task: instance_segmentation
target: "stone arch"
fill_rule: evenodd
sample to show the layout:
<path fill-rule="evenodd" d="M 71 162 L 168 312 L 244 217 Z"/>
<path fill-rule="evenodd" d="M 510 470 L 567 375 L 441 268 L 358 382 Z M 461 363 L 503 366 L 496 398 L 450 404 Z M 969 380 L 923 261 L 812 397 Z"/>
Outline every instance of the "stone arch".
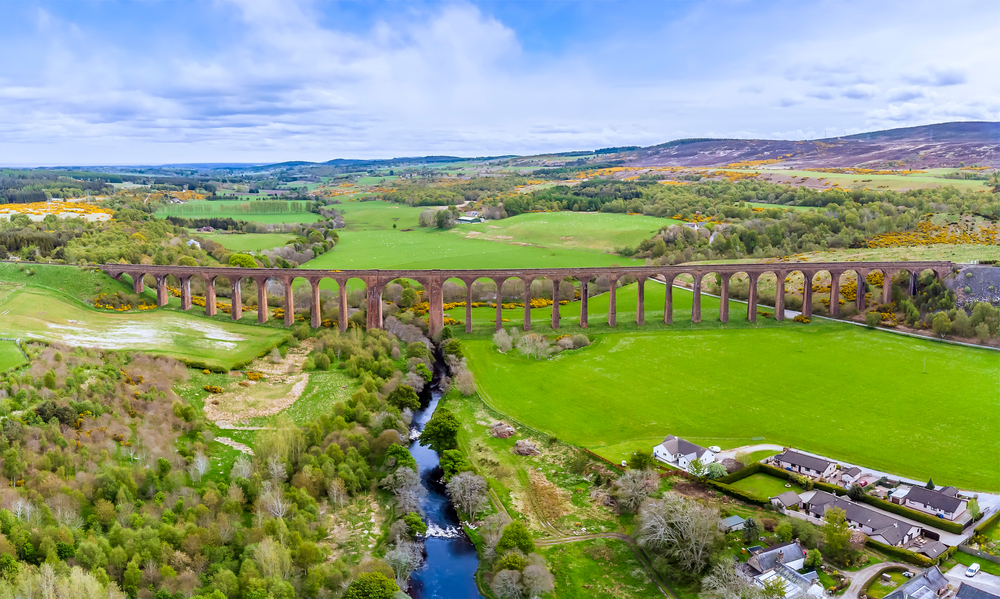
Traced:
<path fill-rule="evenodd" d="M 807 284 L 809 277 L 803 269 L 797 266 L 793 266 L 784 272 L 783 295 L 783 306 L 790 309 L 800 311 L 803 315 L 807 317 L 806 302 L 807 296 L 811 303 L 812 297 L 811 285 L 807 290 Z M 799 276 L 802 280 L 802 285 L 801 289 L 795 288 L 794 285 Z M 810 314 L 812 310 L 807 310 Z"/>
<path fill-rule="evenodd" d="M 736 291 L 736 297 L 743 299 L 743 294 L 736 290 L 732 289 L 734 285 L 742 285 L 742 279 L 736 280 L 740 275 L 746 278 L 747 290 L 746 294 L 747 310 L 747 321 L 752 322 L 757 322 L 758 288 L 758 281 L 761 273 L 753 268 L 746 268 L 731 272 L 728 277 L 728 284 L 730 288 L 727 291 L 731 294 Z"/>
<path fill-rule="evenodd" d="M 397 315 L 400 320 L 411 318 L 413 316 L 404 316 L 404 312 L 410 311 L 424 303 L 428 304 L 426 314 L 429 324 L 437 320 L 443 320 L 443 313 L 437 314 L 435 319 L 435 309 L 443 312 L 441 282 L 436 290 L 432 290 L 431 282 L 427 278 L 416 276 L 404 276 L 394 278 L 380 283 L 380 287 L 376 290 L 378 298 L 377 307 L 372 302 L 372 297 L 369 293 L 369 302 L 366 307 L 369 313 L 374 310 L 378 310 L 380 327 L 386 310 L 397 309 L 391 315 Z M 407 289 L 411 289 L 417 293 L 411 306 L 410 302 L 402 303 L 404 297 L 408 296 Z M 439 301 L 435 304 L 435 294 Z"/>

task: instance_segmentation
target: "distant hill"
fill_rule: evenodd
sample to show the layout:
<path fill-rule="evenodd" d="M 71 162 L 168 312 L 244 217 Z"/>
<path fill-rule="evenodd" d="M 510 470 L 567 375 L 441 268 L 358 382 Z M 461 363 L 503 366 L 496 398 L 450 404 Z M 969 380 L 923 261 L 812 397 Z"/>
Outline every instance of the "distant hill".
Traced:
<path fill-rule="evenodd" d="M 884 167 L 929 168 L 980 165 L 1000 168 L 1000 122 L 953 122 L 872 132 L 834 138 L 808 141 L 717 139 L 683 139 L 641 149 L 631 153 L 627 164 L 638 166 L 721 166 L 744 161 L 781 160 L 781 166 L 794 168 L 841 167 Z"/>

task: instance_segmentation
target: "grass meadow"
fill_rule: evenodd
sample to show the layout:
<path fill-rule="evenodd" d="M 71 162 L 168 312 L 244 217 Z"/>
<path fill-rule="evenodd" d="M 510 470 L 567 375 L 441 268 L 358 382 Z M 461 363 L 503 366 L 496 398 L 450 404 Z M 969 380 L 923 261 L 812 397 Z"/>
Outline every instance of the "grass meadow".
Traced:
<path fill-rule="evenodd" d="M 483 398 L 496 409 L 529 426 L 617 461 L 638 449 L 649 451 L 669 433 L 703 444 L 737 448 L 759 438 L 902 475 L 986 491 L 1000 491 L 1000 473 L 996 469 L 1000 443 L 994 432 L 1000 429 L 1000 357 L 996 352 L 908 338 L 831 321 L 815 320 L 808 325 L 786 322 L 757 327 L 748 323 L 657 326 L 646 329 L 620 325 L 614 333 L 604 324 L 587 329 L 594 339 L 592 346 L 541 361 L 498 353 L 484 334 L 466 340 L 467 352 Z M 675 289 L 676 304 L 690 293 Z M 710 307 L 702 313 L 707 322 L 712 320 Z"/>
<path fill-rule="evenodd" d="M 261 223 L 309 223 L 319 221 L 320 215 L 309 212 L 274 213 L 259 213 L 247 212 L 239 208 L 247 206 L 253 200 L 220 200 L 218 201 L 197 201 L 190 203 L 165 206 L 156 211 L 155 216 L 162 218 L 173 216 L 188 218 L 230 218 Z M 265 198 L 271 201 L 281 200 L 279 198 Z M 305 201 L 295 203 L 305 205 Z"/>
<path fill-rule="evenodd" d="M 24 354 L 14 341 L 4 340 L 0 340 L 0 372 L 4 372 L 10 369 L 16 368 L 28 362 Z"/>
<path fill-rule="evenodd" d="M 250 234 L 201 234 L 205 238 L 218 243 L 230 251 L 237 252 L 259 251 L 283 246 L 294 236 L 275 233 L 254 233 Z"/>
<path fill-rule="evenodd" d="M 99 310 L 67 300 L 49 290 L 0 284 L 0 329 L 5 336 L 116 350 L 133 350 L 168 356 L 193 364 L 228 369 L 251 360 L 286 339 L 289 333 L 280 329 L 225 322 L 174 311 L 154 310 L 136 313 L 117 313 Z"/>

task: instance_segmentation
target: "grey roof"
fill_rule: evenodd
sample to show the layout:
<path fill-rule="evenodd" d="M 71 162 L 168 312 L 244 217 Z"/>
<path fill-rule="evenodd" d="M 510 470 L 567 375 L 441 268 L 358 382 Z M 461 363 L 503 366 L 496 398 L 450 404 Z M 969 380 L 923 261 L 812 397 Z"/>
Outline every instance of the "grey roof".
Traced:
<path fill-rule="evenodd" d="M 681 438 L 669 434 L 664 440 L 662 444 L 669 454 L 673 455 L 678 454 L 685 456 L 692 455 L 700 456 L 709 450 Z"/>
<path fill-rule="evenodd" d="M 889 594 L 883 599 L 929 599 L 935 596 L 938 590 L 945 587 L 948 582 L 936 565 L 920 575 L 913 578 L 899 586 L 896 590 Z"/>
<path fill-rule="evenodd" d="M 773 546 L 764 551 L 760 552 L 756 556 L 761 572 L 765 572 L 773 568 L 780 563 L 782 564 L 806 558 L 800 546 L 794 542 L 790 542 Z"/>
<path fill-rule="evenodd" d="M 972 586 L 963 582 L 959 588 L 955 599 L 1000 599 L 1000 596 Z"/>
<path fill-rule="evenodd" d="M 833 508 L 843 509 L 849 522 L 867 527 L 873 530 L 871 536 L 880 535 L 891 545 L 896 545 L 902 541 L 908 531 L 915 526 L 854 502 L 837 497 L 824 491 L 816 491 L 809 502 L 809 511 L 822 518 L 828 509 Z"/>
<path fill-rule="evenodd" d="M 859 476 L 862 472 L 861 468 L 856 467 L 852 467 L 844 472 L 845 475 L 848 475 L 855 478 Z"/>
<path fill-rule="evenodd" d="M 787 491 L 769 499 L 773 500 L 777 499 L 782 506 L 787 507 L 794 505 L 799 505 L 801 502 L 799 495 L 793 491 Z"/>
<path fill-rule="evenodd" d="M 924 555 L 931 559 L 935 559 L 947 550 L 948 546 L 938 540 L 924 545 L 918 552 L 919 553 Z"/>
<path fill-rule="evenodd" d="M 958 491 L 955 487 L 951 486 L 945 486 L 937 491 L 943 494 L 950 496 L 958 496 Z"/>
<path fill-rule="evenodd" d="M 775 458 L 780 462 L 786 462 L 796 466 L 803 467 L 820 472 L 825 471 L 832 462 L 824 459 L 800 453 L 793 450 L 788 450 Z"/>
<path fill-rule="evenodd" d="M 932 508 L 951 513 L 957 512 L 960 507 L 962 502 L 959 498 L 936 491 L 917 486 L 913 486 L 907 494 L 905 499 L 931 506 Z"/>
<path fill-rule="evenodd" d="M 729 527 L 735 526 L 745 522 L 745 519 L 737 515 L 733 515 L 721 520 L 725 525 Z"/>

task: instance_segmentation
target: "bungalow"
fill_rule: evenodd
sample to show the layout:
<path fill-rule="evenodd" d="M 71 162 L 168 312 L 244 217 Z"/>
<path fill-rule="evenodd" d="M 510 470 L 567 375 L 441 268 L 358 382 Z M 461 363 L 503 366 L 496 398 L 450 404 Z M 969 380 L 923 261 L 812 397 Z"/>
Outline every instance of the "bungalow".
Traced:
<path fill-rule="evenodd" d="M 707 449 L 673 435 L 668 435 L 661 444 L 654 447 L 653 454 L 656 459 L 678 467 L 687 471 L 692 461 L 699 459 L 704 466 L 715 461 L 715 454 Z"/>
<path fill-rule="evenodd" d="M 781 468 L 789 471 L 817 478 L 826 478 L 833 474 L 836 467 L 835 463 L 821 458 L 800 453 L 790 449 L 774 458 L 775 463 Z"/>
<path fill-rule="evenodd" d="M 841 481 L 844 487 L 847 488 L 856 483 L 860 480 L 863 471 L 857 467 L 852 467 L 852 468 L 842 471 L 841 476 Z"/>
<path fill-rule="evenodd" d="M 743 530 L 745 527 L 746 520 L 738 515 L 733 515 L 721 520 L 720 527 L 724 532 L 730 532 Z"/>
<path fill-rule="evenodd" d="M 949 583 L 938 567 L 934 566 L 921 574 L 912 578 L 898 587 L 891 593 L 886 595 L 884 599 L 931 599 L 940 594 L 946 589 Z"/>
<path fill-rule="evenodd" d="M 1000 599 L 1000 595 L 977 588 L 963 582 L 960 586 L 955 596 L 955 599 Z"/>
<path fill-rule="evenodd" d="M 793 507 L 798 508 L 802 503 L 798 494 L 793 491 L 787 491 L 777 496 L 771 497 L 770 500 L 771 504 L 783 511 Z"/>
<path fill-rule="evenodd" d="M 883 513 L 846 499 L 840 498 L 824 491 L 814 491 L 805 503 L 805 511 L 816 518 L 822 519 L 828 509 L 837 508 L 844 510 L 848 524 L 853 528 L 862 531 L 873 540 L 887 545 L 899 547 L 920 536 L 920 527 L 897 519 Z"/>
<path fill-rule="evenodd" d="M 966 511 L 967 502 L 957 497 L 957 491 L 953 488 L 948 488 L 938 491 L 916 486 L 912 486 L 902 499 L 902 504 L 907 507 L 927 513 L 949 520 L 953 520 Z"/>

